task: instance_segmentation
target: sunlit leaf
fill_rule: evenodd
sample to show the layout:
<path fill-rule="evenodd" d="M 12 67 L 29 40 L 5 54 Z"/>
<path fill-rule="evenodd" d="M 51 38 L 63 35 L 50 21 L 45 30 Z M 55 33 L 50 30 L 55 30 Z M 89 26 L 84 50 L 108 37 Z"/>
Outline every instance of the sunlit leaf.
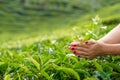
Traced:
<path fill-rule="evenodd" d="M 8 73 L 6 76 L 5 74 L 4 80 L 10 80 L 10 75 Z"/>
<path fill-rule="evenodd" d="M 34 64 L 39 71 L 40 69 L 40 65 L 36 60 L 31 57 L 29 58 L 25 58 Z"/>
<path fill-rule="evenodd" d="M 99 71 L 103 71 L 103 69 L 101 65 L 95 61 L 94 60 L 94 64 L 97 70 Z"/>
<path fill-rule="evenodd" d="M 52 80 L 50 76 L 48 75 L 49 74 L 44 71 L 42 71 L 41 74 L 48 80 Z"/>
<path fill-rule="evenodd" d="M 59 70 L 65 72 L 65 73 L 73 75 L 77 80 L 80 80 L 80 76 L 79 75 L 76 71 L 71 68 L 62 67 L 58 67 L 57 70 Z"/>

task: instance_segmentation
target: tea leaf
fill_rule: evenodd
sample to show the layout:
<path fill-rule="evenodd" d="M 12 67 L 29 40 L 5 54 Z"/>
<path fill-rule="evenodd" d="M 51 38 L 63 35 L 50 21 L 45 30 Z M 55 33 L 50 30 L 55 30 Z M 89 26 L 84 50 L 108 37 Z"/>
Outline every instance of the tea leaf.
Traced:
<path fill-rule="evenodd" d="M 25 58 L 34 64 L 39 71 L 40 69 L 40 65 L 36 60 L 31 57 L 29 58 Z"/>
<path fill-rule="evenodd" d="M 111 80 L 109 76 L 103 71 L 95 71 L 95 75 L 93 76 L 100 77 L 104 80 Z"/>
<path fill-rule="evenodd" d="M 76 77 L 77 80 L 80 80 L 80 76 L 79 75 L 76 71 L 71 68 L 61 67 L 59 67 L 56 69 L 64 72 L 68 74 L 72 74 L 75 78 Z"/>
<path fill-rule="evenodd" d="M 10 80 L 10 75 L 8 73 L 6 76 L 5 74 L 4 80 Z"/>
<path fill-rule="evenodd" d="M 94 64 L 98 71 L 103 71 L 103 69 L 101 65 L 95 61 L 94 60 Z"/>
<path fill-rule="evenodd" d="M 120 66 L 116 64 L 112 63 L 106 63 L 113 68 L 115 70 L 119 72 L 120 72 Z"/>
<path fill-rule="evenodd" d="M 42 71 L 41 74 L 48 80 L 52 80 L 50 76 L 48 75 L 49 74 L 44 71 Z"/>
<path fill-rule="evenodd" d="M 80 69 L 75 69 L 76 71 L 86 76 L 90 76 L 90 75 L 87 71 Z"/>

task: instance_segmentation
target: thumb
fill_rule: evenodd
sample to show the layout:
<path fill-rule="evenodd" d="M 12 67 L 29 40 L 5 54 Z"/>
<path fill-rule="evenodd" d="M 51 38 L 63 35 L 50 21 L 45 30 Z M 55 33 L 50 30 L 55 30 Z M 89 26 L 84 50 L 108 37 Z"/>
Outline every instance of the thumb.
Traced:
<path fill-rule="evenodd" d="M 94 40 L 88 40 L 87 43 L 87 45 L 95 44 L 97 42 Z"/>
<path fill-rule="evenodd" d="M 79 40 L 77 40 L 73 42 L 69 45 L 77 46 L 75 45 L 79 45 Z"/>

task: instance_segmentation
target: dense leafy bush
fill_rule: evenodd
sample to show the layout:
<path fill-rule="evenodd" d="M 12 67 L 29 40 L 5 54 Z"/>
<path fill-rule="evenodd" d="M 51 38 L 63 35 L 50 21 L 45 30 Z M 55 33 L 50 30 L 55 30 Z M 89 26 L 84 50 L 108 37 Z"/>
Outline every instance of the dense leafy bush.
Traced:
<path fill-rule="evenodd" d="M 104 28 L 104 25 L 101 24 L 101 20 L 97 15 L 94 19 L 93 17 L 93 23 L 91 23 L 84 26 L 88 28 L 87 32 L 82 34 L 83 35 L 77 35 L 73 37 L 67 36 L 66 37 L 64 36 L 60 38 L 56 39 L 52 39 L 41 40 L 38 42 L 31 44 L 33 45 L 25 46 L 21 47 L 19 46 L 15 48 L 10 48 L 4 49 L 6 48 L 1 49 L 0 56 L 0 75 L 1 79 L 7 80 L 11 79 L 16 80 L 31 80 L 29 79 L 36 80 L 81 80 L 119 80 L 120 78 L 120 62 L 119 64 L 120 57 L 118 56 L 113 56 L 115 57 L 109 56 L 98 57 L 95 59 L 91 60 L 83 58 L 79 58 L 75 56 L 68 50 L 68 46 L 72 40 L 77 39 L 80 37 L 84 36 L 85 39 L 99 39 L 101 35 L 105 34 L 110 29 L 106 29 L 109 27 Z M 74 27 L 73 30 L 78 30 L 81 28 L 77 27 Z"/>
<path fill-rule="evenodd" d="M 83 58 L 79 58 L 74 55 L 68 50 L 68 46 L 72 41 L 81 38 L 79 37 L 84 37 L 86 40 L 91 39 L 98 39 L 100 38 L 111 30 L 114 26 L 118 24 L 120 20 L 119 9 L 119 4 L 106 8 L 105 8 L 98 12 L 97 13 L 101 15 L 104 19 L 105 20 L 101 20 L 98 15 L 94 18 L 92 18 L 92 16 L 97 14 L 96 13 L 92 15 L 90 14 L 86 15 L 79 13 L 78 12 L 73 15 L 65 15 L 52 17 L 50 16 L 39 16 L 47 12 L 41 12 L 38 6 L 39 6 L 38 2 L 41 3 L 46 3 L 45 0 L 10 0 L 0 0 L 0 26 L 1 24 L 0 31 L 1 35 L 0 36 L 0 80 L 56 80 L 120 80 L 120 56 L 108 56 L 96 57 L 98 58 L 92 60 Z M 70 11 L 82 9 L 86 11 L 90 10 L 91 11 L 97 10 L 98 9 L 104 6 L 107 6 L 106 2 L 109 4 L 113 4 L 117 2 L 118 1 L 119 3 L 119 0 L 109 0 L 105 0 L 102 2 L 103 0 L 98 0 L 95 5 L 94 1 L 96 1 L 97 0 L 93 0 L 89 3 L 88 4 L 89 0 L 84 1 L 82 0 L 76 0 L 72 1 L 68 0 L 46 0 L 50 2 L 50 6 L 49 4 L 45 9 L 49 9 L 48 12 L 52 9 L 56 9 L 56 5 L 57 7 L 56 3 L 60 5 L 57 9 L 62 10 Z M 67 5 L 67 7 L 66 8 L 63 4 Z M 38 37 L 35 37 L 37 33 Z M 92 6 L 94 4 L 96 7 Z M 27 10 L 29 9 L 34 9 L 32 10 Z M 91 17 L 93 21 L 89 20 L 91 19 Z M 23 6 L 18 6 L 18 5 L 22 5 Z M 53 13 L 51 14 L 55 14 L 57 13 Z M 43 31 L 46 30 L 46 32 Z M 35 11 L 38 10 L 37 12 Z"/>

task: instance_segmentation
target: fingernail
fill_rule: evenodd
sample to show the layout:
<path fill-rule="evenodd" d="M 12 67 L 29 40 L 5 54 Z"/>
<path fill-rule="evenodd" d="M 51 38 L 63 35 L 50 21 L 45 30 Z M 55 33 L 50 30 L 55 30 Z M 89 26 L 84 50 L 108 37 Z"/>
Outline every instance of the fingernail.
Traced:
<path fill-rule="evenodd" d="M 73 46 L 71 49 L 72 50 L 74 50 Z"/>
<path fill-rule="evenodd" d="M 88 41 L 86 41 L 85 43 L 87 46 L 88 42 Z"/>

